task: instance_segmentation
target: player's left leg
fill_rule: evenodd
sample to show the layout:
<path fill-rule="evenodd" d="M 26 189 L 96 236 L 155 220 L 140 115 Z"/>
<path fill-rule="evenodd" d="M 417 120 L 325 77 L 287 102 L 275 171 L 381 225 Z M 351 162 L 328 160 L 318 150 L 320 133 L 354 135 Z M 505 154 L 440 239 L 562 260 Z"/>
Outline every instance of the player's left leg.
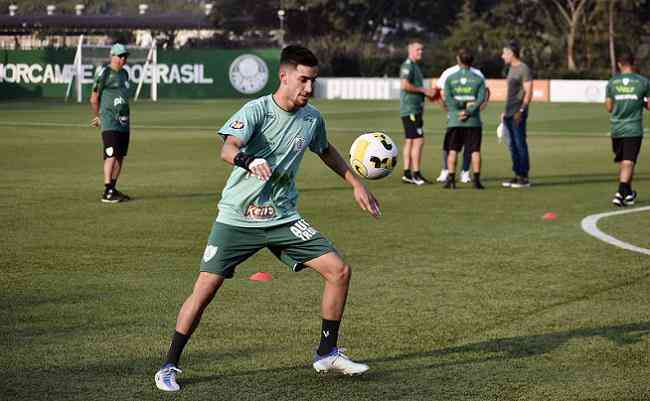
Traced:
<path fill-rule="evenodd" d="M 472 179 L 470 169 L 470 165 L 473 159 L 472 153 L 469 147 L 465 145 L 463 152 L 463 160 L 462 164 L 461 183 L 468 183 L 472 182 Z"/>
<path fill-rule="evenodd" d="M 319 372 L 335 371 L 348 375 L 362 374 L 370 368 L 366 365 L 354 362 L 344 353 L 344 349 L 337 347 L 338 333 L 346 302 L 351 275 L 351 269 L 336 252 L 330 252 L 304 263 L 308 267 L 316 271 L 324 278 L 325 282 L 321 304 L 322 323 L 321 338 L 313 366 Z"/>

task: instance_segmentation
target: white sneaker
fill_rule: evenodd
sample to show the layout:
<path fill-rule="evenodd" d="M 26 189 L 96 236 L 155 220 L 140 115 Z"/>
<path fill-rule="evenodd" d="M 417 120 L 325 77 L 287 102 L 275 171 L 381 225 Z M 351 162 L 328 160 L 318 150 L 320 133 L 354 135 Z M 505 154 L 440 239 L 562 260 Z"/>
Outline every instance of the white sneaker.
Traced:
<path fill-rule="evenodd" d="M 175 392 L 180 390 L 180 386 L 176 383 L 176 377 L 177 373 L 182 373 L 182 371 L 175 366 L 170 364 L 169 364 L 162 367 L 155 375 L 155 381 L 157 388 L 163 391 L 171 392 Z"/>
<path fill-rule="evenodd" d="M 366 372 L 369 368 L 367 365 L 359 363 L 355 363 L 344 354 L 346 350 L 343 348 L 335 348 L 329 354 L 322 356 L 316 355 L 315 361 L 313 364 L 314 369 L 319 373 L 332 372 L 339 372 L 345 375 L 358 375 Z"/>
<path fill-rule="evenodd" d="M 471 178 L 470 171 L 462 171 L 461 176 L 461 182 L 464 183 L 471 183 Z"/>
<path fill-rule="evenodd" d="M 444 169 L 442 170 L 441 170 L 440 174 L 437 178 L 436 181 L 442 183 L 446 182 L 448 178 L 449 174 L 449 171 L 445 169 Z"/>

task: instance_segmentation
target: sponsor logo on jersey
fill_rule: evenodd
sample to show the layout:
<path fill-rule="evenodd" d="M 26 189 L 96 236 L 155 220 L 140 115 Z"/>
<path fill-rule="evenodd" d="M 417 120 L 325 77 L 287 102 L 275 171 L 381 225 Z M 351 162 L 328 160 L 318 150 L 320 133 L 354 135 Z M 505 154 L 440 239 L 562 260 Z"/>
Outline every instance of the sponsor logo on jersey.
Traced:
<path fill-rule="evenodd" d="M 262 206 L 260 205 L 252 204 L 247 207 L 245 214 L 245 217 L 252 220 L 270 220 L 276 216 L 276 212 L 275 208 L 271 205 L 266 205 Z"/>
<path fill-rule="evenodd" d="M 208 245 L 206 247 L 202 258 L 204 262 L 207 262 L 215 256 L 218 251 L 218 246 Z"/>
<path fill-rule="evenodd" d="M 299 135 L 294 139 L 293 148 L 294 146 L 294 151 L 299 152 L 300 152 L 304 149 L 305 143 L 305 139 L 303 136 Z"/>
<path fill-rule="evenodd" d="M 118 97 L 114 99 L 113 104 L 114 107 L 118 106 L 122 104 L 126 103 L 124 99 L 122 97 Z"/>
<path fill-rule="evenodd" d="M 245 126 L 244 122 L 237 120 L 235 120 L 230 124 L 230 128 L 238 130 L 243 129 Z"/>

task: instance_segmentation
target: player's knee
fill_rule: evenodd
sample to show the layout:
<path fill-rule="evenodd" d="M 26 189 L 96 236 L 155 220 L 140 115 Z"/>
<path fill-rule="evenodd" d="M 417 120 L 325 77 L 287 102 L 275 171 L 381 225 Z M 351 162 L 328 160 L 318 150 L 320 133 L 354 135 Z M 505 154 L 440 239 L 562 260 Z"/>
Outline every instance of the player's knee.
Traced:
<path fill-rule="evenodd" d="M 192 294 L 195 300 L 202 304 L 206 304 L 210 302 L 223 282 L 223 277 L 215 274 L 204 272 L 200 272 L 194 287 L 193 294 Z"/>
<path fill-rule="evenodd" d="M 333 269 L 331 277 L 333 282 L 340 284 L 344 284 L 349 283 L 351 276 L 351 267 L 343 262 L 337 266 Z"/>

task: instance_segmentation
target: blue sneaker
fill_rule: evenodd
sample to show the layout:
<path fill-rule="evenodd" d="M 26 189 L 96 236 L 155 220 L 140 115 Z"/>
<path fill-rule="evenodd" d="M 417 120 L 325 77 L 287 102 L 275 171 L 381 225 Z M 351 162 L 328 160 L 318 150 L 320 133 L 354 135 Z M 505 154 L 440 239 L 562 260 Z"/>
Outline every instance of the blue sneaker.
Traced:
<path fill-rule="evenodd" d="M 333 372 L 338 372 L 347 375 L 358 375 L 366 372 L 369 368 L 367 365 L 354 362 L 343 353 L 347 350 L 335 347 L 329 354 L 321 356 L 317 354 L 315 355 L 313 366 L 316 371 L 320 373 Z"/>
<path fill-rule="evenodd" d="M 182 371 L 172 364 L 165 364 L 155 375 L 155 381 L 157 388 L 164 391 L 171 392 L 179 391 L 180 387 L 176 381 L 176 377 L 177 373 L 182 373 Z"/>

